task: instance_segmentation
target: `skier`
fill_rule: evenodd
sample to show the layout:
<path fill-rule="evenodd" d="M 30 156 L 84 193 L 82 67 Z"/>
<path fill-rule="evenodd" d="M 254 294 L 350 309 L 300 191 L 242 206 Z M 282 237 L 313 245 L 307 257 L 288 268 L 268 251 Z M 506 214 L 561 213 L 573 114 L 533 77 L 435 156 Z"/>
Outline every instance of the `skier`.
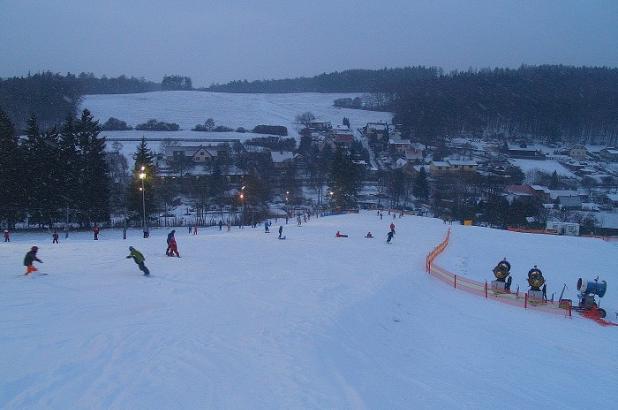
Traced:
<path fill-rule="evenodd" d="M 371 232 L 370 231 L 366 234 L 365 238 L 374 238 Z"/>
<path fill-rule="evenodd" d="M 188 225 L 189 233 L 190 235 L 192 232 L 192 226 L 190 225 Z"/>
<path fill-rule="evenodd" d="M 26 267 L 26 271 L 24 275 L 27 275 L 38 270 L 33 264 L 34 260 L 40 263 L 43 263 L 43 261 L 37 258 L 36 253 L 37 255 L 38 248 L 37 246 L 33 246 L 29 252 L 25 255 L 24 262 L 24 266 Z"/>
<path fill-rule="evenodd" d="M 380 212 L 380 220 L 384 219 L 383 218 L 383 214 L 384 213 Z"/>
<path fill-rule="evenodd" d="M 175 230 L 173 230 L 168 233 L 166 244 L 167 242 L 166 256 L 173 256 L 172 252 L 171 254 L 171 249 L 170 245 L 173 239 L 175 239 Z"/>
<path fill-rule="evenodd" d="M 545 283 L 542 288 L 542 292 L 543 300 L 546 301 L 547 301 L 547 290 L 546 283 Z"/>
<path fill-rule="evenodd" d="M 223 222 L 220 218 L 219 224 L 218 222 L 219 230 L 220 231 L 222 231 Z"/>
<path fill-rule="evenodd" d="M 297 226 L 301 226 L 302 222 L 300 214 L 297 217 Z"/>
<path fill-rule="evenodd" d="M 172 236 L 168 246 L 169 248 L 169 252 L 168 256 L 173 257 L 175 253 L 175 255 L 180 258 L 180 256 L 178 250 L 177 243 L 175 237 Z"/>
<path fill-rule="evenodd" d="M 100 234 L 100 229 L 98 225 L 96 223 L 93 228 L 94 240 L 98 240 L 99 232 Z"/>
<path fill-rule="evenodd" d="M 126 257 L 127 259 L 132 258 L 138 266 L 141 271 L 144 272 L 144 276 L 149 276 L 150 274 L 149 270 L 148 269 L 144 264 L 145 258 L 142 253 L 137 250 L 131 246 L 129 247 L 130 253 L 131 254 Z"/>
<path fill-rule="evenodd" d="M 283 230 L 283 226 L 280 226 L 279 230 L 278 231 L 279 234 L 278 239 L 283 239 L 282 236 Z"/>
<path fill-rule="evenodd" d="M 197 235 L 198 233 L 198 229 L 197 224 L 194 226 L 193 235 Z"/>
<path fill-rule="evenodd" d="M 4 242 L 10 242 L 10 233 L 8 229 L 5 229 L 4 232 Z"/>
<path fill-rule="evenodd" d="M 270 233 L 269 228 L 269 221 L 265 221 L 264 225 L 265 231 L 265 233 Z"/>
<path fill-rule="evenodd" d="M 52 239 L 52 244 L 57 244 L 60 242 L 58 241 L 59 237 L 58 232 L 55 230 L 52 235 L 53 241 Z"/>
<path fill-rule="evenodd" d="M 390 243 L 393 237 L 394 233 L 394 231 L 390 230 L 392 231 L 388 232 L 387 237 L 387 243 Z"/>
<path fill-rule="evenodd" d="M 395 233 L 395 225 L 396 224 L 392 223 L 390 225 L 390 230 L 394 235 Z"/>

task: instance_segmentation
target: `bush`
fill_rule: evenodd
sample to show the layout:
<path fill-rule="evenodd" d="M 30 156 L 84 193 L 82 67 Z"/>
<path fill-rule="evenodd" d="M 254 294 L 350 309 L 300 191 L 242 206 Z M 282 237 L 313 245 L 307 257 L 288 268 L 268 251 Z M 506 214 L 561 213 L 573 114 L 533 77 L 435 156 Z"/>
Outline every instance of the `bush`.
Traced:
<path fill-rule="evenodd" d="M 283 136 L 287 136 L 288 134 L 287 128 L 285 126 L 267 125 L 257 125 L 253 130 L 254 133 L 263 134 L 276 135 Z"/>
<path fill-rule="evenodd" d="M 101 127 L 103 131 L 120 131 L 131 130 L 134 129 L 130 126 L 128 126 L 126 122 L 113 117 L 110 117 Z"/>
<path fill-rule="evenodd" d="M 178 124 L 174 123 L 159 122 L 155 119 L 149 119 L 146 123 L 140 124 L 135 127 L 136 130 L 145 131 L 177 131 L 180 129 Z"/>

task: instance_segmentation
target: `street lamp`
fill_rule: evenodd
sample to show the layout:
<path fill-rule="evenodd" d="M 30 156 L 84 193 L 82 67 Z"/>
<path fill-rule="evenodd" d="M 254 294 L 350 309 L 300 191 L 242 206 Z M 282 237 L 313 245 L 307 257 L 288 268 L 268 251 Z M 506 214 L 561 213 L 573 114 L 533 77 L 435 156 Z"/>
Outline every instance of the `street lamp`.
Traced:
<path fill-rule="evenodd" d="M 143 216 L 143 232 L 144 238 L 147 238 L 148 234 L 147 235 L 146 224 L 146 219 L 145 198 L 145 193 L 144 180 L 146 176 L 145 170 L 145 166 L 141 166 L 141 172 L 139 175 L 139 177 L 141 181 L 141 186 L 140 190 L 142 193 Z"/>

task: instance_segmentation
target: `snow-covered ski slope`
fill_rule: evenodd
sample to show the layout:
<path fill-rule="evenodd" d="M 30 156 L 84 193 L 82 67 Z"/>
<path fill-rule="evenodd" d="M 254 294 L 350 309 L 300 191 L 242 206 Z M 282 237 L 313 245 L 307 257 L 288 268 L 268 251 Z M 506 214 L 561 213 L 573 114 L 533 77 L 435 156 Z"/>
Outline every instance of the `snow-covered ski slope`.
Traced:
<path fill-rule="evenodd" d="M 54 248 L 48 235 L 15 236 L 10 244 L 0 243 L 0 409 L 53 408 L 169 409 L 174 408 L 377 408 L 493 409 L 502 408 L 612 409 L 618 398 L 618 331 L 581 318 L 568 319 L 496 303 L 454 289 L 424 273 L 424 257 L 443 237 L 447 228 L 437 219 L 406 216 L 396 220 L 397 234 L 390 246 L 383 241 L 391 219 L 379 220 L 373 212 L 313 219 L 304 226 L 285 225 L 285 242 L 261 229 L 205 230 L 192 237 L 182 227 L 176 232 L 182 259 L 165 257 L 165 231 L 157 231 L 147 240 L 132 231 L 124 242 L 119 231 L 102 231 L 101 241 L 92 241 L 90 234 L 75 235 Z M 524 256 L 528 251 L 552 284 L 578 276 L 582 261 L 588 261 L 587 272 L 607 272 L 609 285 L 607 299 L 614 303 L 618 285 L 615 275 L 617 248 L 598 240 L 509 234 L 486 229 L 454 226 L 451 244 L 439 261 L 451 268 L 481 275 L 489 272 L 497 258 L 511 255 L 517 280 L 527 264 Z M 43 277 L 21 278 L 23 254 L 35 243 L 40 247 Z M 145 279 L 127 258 L 129 244 L 144 252 L 153 276 Z M 347 239 L 334 238 L 337 230 L 350 235 Z M 377 239 L 363 238 L 371 230 Z"/>

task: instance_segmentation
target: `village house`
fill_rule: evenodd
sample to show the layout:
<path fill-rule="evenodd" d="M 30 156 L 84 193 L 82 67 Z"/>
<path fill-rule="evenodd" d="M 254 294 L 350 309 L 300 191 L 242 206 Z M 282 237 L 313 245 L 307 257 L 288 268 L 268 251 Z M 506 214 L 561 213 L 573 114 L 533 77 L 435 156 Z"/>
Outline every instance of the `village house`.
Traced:
<path fill-rule="evenodd" d="M 569 156 L 574 159 L 578 161 L 584 161 L 587 159 L 588 153 L 586 148 L 582 145 L 574 145 L 569 151 Z"/>
<path fill-rule="evenodd" d="M 599 154 L 600 158 L 606 161 L 611 162 L 618 162 L 618 148 L 612 147 L 608 147 L 603 149 L 599 152 Z"/>
<path fill-rule="evenodd" d="M 347 148 L 351 147 L 354 140 L 354 136 L 352 131 L 349 127 L 342 125 L 338 125 L 331 130 L 331 135 L 335 144 L 339 146 L 342 146 Z"/>
<path fill-rule="evenodd" d="M 432 175 L 439 175 L 448 173 L 463 172 L 475 172 L 478 167 L 478 163 L 476 161 L 468 160 L 455 160 L 447 159 L 443 161 L 432 161 L 430 165 L 430 170 Z"/>
<path fill-rule="evenodd" d="M 529 147 L 525 144 L 521 144 L 517 146 L 509 145 L 505 153 L 512 158 L 531 159 L 544 160 L 546 156 L 540 151 L 532 147 Z"/>

